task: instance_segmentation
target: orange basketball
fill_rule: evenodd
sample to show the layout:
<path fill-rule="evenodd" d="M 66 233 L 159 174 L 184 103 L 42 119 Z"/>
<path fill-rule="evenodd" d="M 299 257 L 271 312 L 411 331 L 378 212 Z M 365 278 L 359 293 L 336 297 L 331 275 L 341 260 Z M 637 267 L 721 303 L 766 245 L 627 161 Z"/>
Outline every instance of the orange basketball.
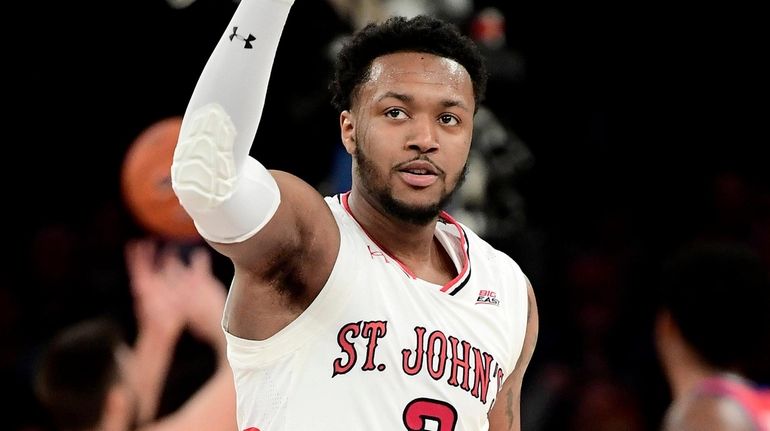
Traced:
<path fill-rule="evenodd" d="M 179 202 L 172 188 L 170 172 L 174 151 L 181 125 L 181 117 L 172 117 L 160 121 L 145 129 L 130 145 L 124 159 L 121 176 L 123 197 L 129 210 L 139 224 L 150 232 L 168 240 L 188 242 L 199 241 L 200 237 L 191 219 Z"/>

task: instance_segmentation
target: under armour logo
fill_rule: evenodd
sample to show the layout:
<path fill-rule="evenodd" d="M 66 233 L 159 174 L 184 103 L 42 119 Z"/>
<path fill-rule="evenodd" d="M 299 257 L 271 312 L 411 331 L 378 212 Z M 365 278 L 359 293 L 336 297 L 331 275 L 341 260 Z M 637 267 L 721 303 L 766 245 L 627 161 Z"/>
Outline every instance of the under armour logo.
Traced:
<path fill-rule="evenodd" d="M 231 41 L 235 38 L 245 43 L 244 48 L 247 49 L 252 49 L 253 47 L 251 43 L 251 41 L 253 41 L 257 38 L 251 34 L 250 34 L 246 37 L 242 36 L 237 33 L 238 27 L 236 26 L 234 27 L 233 28 L 233 33 L 228 37 Z"/>

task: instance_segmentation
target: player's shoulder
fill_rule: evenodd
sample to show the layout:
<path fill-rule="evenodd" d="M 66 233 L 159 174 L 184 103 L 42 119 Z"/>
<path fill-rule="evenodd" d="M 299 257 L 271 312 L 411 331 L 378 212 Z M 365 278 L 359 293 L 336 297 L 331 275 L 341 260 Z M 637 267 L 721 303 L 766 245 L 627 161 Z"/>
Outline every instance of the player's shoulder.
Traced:
<path fill-rule="evenodd" d="M 486 256 L 492 258 L 508 260 L 514 263 L 514 259 L 504 252 L 500 250 L 479 235 L 469 226 L 459 221 L 455 221 L 462 231 L 465 236 L 469 246 L 473 248 L 475 252 Z"/>
<path fill-rule="evenodd" d="M 345 195 L 340 193 L 337 194 L 324 196 L 324 200 L 327 205 L 330 209 L 333 215 L 338 219 L 346 214 L 345 203 Z"/>
<path fill-rule="evenodd" d="M 324 201 L 332 208 L 342 208 L 343 206 L 343 195 L 341 194 L 335 194 L 333 195 L 328 195 L 324 196 Z"/>
<path fill-rule="evenodd" d="M 472 260 L 476 260 L 480 259 L 498 268 L 506 268 L 515 273 L 523 275 L 523 271 L 514 258 L 496 247 L 480 236 L 469 226 L 459 221 L 455 221 L 461 228 L 468 244 L 468 251 Z"/>

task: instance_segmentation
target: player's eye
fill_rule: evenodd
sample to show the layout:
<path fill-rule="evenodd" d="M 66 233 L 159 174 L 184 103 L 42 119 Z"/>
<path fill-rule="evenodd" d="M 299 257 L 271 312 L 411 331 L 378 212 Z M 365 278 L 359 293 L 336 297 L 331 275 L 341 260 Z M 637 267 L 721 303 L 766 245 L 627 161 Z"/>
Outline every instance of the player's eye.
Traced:
<path fill-rule="evenodd" d="M 403 119 L 407 118 L 407 117 L 406 113 L 402 110 L 398 108 L 393 108 L 386 111 L 385 115 L 393 119 Z"/>
<path fill-rule="evenodd" d="M 460 123 L 460 120 L 455 116 L 451 114 L 443 114 L 439 117 L 439 121 L 441 124 L 448 125 L 456 125 Z"/>

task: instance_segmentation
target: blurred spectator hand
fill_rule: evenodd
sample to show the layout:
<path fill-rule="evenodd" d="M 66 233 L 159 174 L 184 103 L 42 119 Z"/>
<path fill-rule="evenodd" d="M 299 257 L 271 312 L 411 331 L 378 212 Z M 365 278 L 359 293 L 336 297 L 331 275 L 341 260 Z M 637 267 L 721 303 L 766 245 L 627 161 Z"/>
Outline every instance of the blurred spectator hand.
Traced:
<path fill-rule="evenodd" d="M 213 274 L 211 266 L 211 256 L 205 248 L 197 248 L 192 252 L 189 266 L 185 268 L 181 284 L 184 300 L 183 309 L 189 330 L 196 336 L 207 342 L 224 342 L 224 337 L 221 328 L 221 323 L 226 297 L 226 289 L 222 282 Z"/>
<path fill-rule="evenodd" d="M 153 240 L 147 239 L 130 241 L 126 246 L 125 254 L 132 295 L 134 299 L 134 309 L 138 328 L 140 332 L 149 331 L 172 338 L 178 336 L 184 327 L 187 316 L 183 307 L 184 289 L 184 283 L 179 282 L 186 277 L 187 270 L 179 255 L 167 249 L 158 256 L 157 246 Z"/>

